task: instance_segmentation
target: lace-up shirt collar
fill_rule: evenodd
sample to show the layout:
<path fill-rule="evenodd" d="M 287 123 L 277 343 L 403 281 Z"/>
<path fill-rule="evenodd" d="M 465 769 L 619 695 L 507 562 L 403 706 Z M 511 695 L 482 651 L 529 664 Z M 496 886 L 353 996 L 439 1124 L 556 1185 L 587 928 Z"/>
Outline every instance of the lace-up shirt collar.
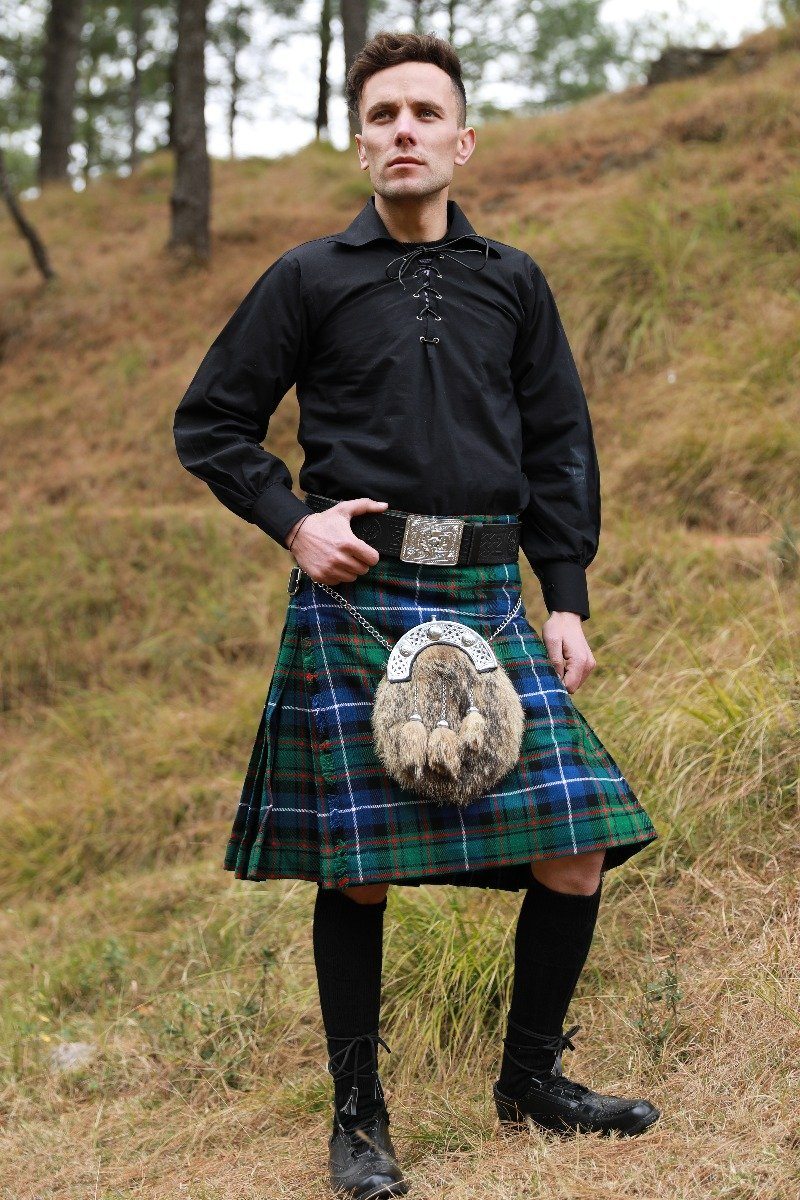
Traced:
<path fill-rule="evenodd" d="M 426 242 L 400 242 L 389 233 L 375 205 L 374 194 L 344 231 L 330 236 L 329 240 L 343 245 L 362 246 L 379 241 L 385 241 L 392 245 L 407 249 L 410 253 L 422 247 L 440 247 L 442 243 L 455 239 L 470 239 L 480 246 L 487 244 L 487 239 L 477 233 L 458 204 L 450 198 L 447 202 L 447 233 L 444 238 Z M 488 252 L 495 257 L 501 257 L 501 251 L 497 245 L 491 245 Z"/>

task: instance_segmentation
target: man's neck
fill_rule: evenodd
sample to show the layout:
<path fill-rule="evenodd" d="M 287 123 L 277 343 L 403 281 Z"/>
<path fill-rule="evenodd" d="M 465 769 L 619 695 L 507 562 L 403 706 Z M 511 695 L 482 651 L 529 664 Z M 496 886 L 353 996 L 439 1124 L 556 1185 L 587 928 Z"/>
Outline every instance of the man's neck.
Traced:
<path fill-rule="evenodd" d="M 374 198 L 375 208 L 391 236 L 399 242 L 424 242 L 440 240 L 447 235 L 447 188 L 432 196 L 419 198 L 411 197 L 400 200 L 389 200 L 376 194 Z"/>

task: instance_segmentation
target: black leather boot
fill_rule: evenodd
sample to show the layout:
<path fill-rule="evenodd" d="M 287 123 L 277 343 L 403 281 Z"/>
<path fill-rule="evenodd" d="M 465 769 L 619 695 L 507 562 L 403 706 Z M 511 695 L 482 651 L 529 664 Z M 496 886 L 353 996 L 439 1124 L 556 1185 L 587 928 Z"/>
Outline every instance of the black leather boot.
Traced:
<path fill-rule="evenodd" d="M 643 1132 L 657 1121 L 661 1112 L 646 1100 L 624 1098 L 612 1095 L 603 1095 L 565 1077 L 562 1070 L 562 1053 L 565 1048 L 574 1049 L 571 1039 L 581 1026 L 575 1025 L 565 1033 L 550 1038 L 525 1029 L 516 1022 L 508 1021 L 528 1037 L 539 1040 L 544 1047 L 548 1045 L 556 1052 L 551 1074 L 543 1077 L 532 1072 L 523 1095 L 511 1097 L 503 1095 L 495 1081 L 493 1092 L 499 1119 L 503 1125 L 527 1126 L 530 1120 L 542 1128 L 568 1135 L 578 1132 L 599 1132 L 605 1136 L 615 1131 L 624 1136 L 634 1136 Z M 526 1064 L 509 1052 L 509 1039 L 504 1039 L 508 1058 L 524 1069 Z"/>
<path fill-rule="evenodd" d="M 342 1079 L 348 1059 L 352 1054 L 352 1084 L 347 1102 L 340 1108 L 334 1103 L 333 1127 L 329 1142 L 329 1166 L 331 1187 L 336 1194 L 350 1196 L 355 1200 L 382 1200 L 407 1194 L 409 1186 L 397 1162 L 395 1151 L 388 1128 L 390 1120 L 377 1070 L 377 1043 L 381 1044 L 389 1052 L 389 1048 L 378 1034 L 363 1034 L 351 1039 L 329 1059 L 328 1069 L 335 1079 Z M 363 1044 L 371 1060 L 366 1066 L 359 1066 L 359 1048 Z"/>

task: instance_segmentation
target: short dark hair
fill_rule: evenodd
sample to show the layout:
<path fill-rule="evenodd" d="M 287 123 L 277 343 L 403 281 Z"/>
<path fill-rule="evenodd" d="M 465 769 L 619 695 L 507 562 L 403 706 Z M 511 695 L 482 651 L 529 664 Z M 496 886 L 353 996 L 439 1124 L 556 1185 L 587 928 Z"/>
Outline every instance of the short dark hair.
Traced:
<path fill-rule="evenodd" d="M 367 79 L 379 71 L 406 61 L 429 62 L 439 67 L 450 76 L 457 98 L 457 116 L 460 129 L 466 126 L 466 110 L 467 104 L 460 59 L 450 43 L 436 35 L 385 31 L 379 31 L 365 44 L 352 63 L 346 77 L 345 93 L 348 109 L 359 121 L 359 104 L 362 90 Z"/>

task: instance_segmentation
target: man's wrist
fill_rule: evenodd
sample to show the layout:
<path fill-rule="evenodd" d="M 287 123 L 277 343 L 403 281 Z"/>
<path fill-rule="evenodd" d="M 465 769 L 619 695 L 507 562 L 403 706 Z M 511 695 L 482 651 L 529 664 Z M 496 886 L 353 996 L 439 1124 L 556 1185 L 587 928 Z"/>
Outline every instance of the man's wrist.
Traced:
<path fill-rule="evenodd" d="M 561 560 L 555 560 L 542 563 L 532 563 L 533 569 L 539 579 L 545 604 L 549 612 L 567 612 L 579 614 L 584 621 L 590 614 L 588 599 L 588 591 L 585 568 L 577 563 Z"/>
<path fill-rule="evenodd" d="M 294 542 L 295 538 L 299 532 L 300 528 L 307 519 L 310 514 L 307 514 L 299 519 L 291 528 L 287 534 L 284 543 L 287 549 L 291 549 Z"/>
<path fill-rule="evenodd" d="M 251 511 L 251 521 L 285 548 L 291 531 L 302 517 L 311 514 L 312 510 L 283 483 L 279 482 L 268 487 L 257 498 Z"/>

